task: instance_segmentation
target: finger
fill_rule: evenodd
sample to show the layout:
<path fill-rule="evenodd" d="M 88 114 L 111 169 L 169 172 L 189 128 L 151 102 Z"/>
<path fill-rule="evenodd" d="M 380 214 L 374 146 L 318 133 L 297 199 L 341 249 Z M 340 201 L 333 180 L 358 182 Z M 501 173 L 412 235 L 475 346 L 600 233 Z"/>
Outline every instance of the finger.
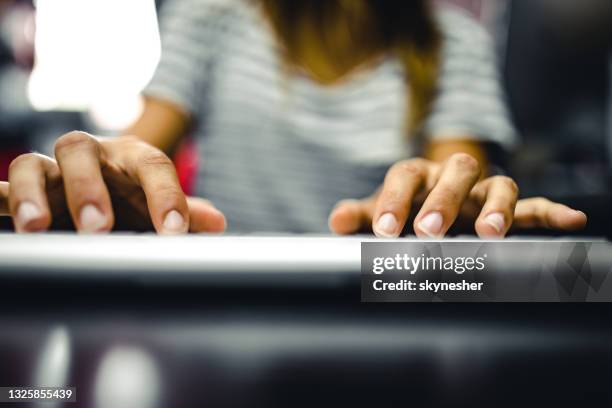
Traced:
<path fill-rule="evenodd" d="M 17 232 L 35 232 L 47 230 L 51 222 L 51 214 L 46 194 L 46 179 L 47 167 L 55 166 L 52 160 L 37 154 L 32 153 L 19 156 L 11 163 L 9 170 L 8 199 L 8 204 Z"/>
<path fill-rule="evenodd" d="M 443 167 L 439 180 L 428 196 L 416 217 L 413 226 L 417 236 L 436 238 L 444 236 L 457 217 L 459 210 L 480 176 L 480 168 L 476 159 L 464 153 L 458 153 L 450 157 Z"/>
<path fill-rule="evenodd" d="M 539 197 L 519 200 L 516 207 L 514 218 L 514 225 L 520 228 L 531 228 L 538 227 L 570 231 L 582 229 L 586 226 L 587 220 L 587 216 L 581 211 L 575 210 L 565 205 L 553 202 L 544 198 Z"/>
<path fill-rule="evenodd" d="M 401 233 L 408 218 L 410 209 L 415 196 L 425 183 L 430 167 L 427 161 L 420 159 L 415 159 L 400 162 L 391 167 L 385 178 L 384 183 L 375 206 L 373 218 L 372 228 L 375 234 L 380 237 L 397 237 Z"/>
<path fill-rule="evenodd" d="M 55 146 L 55 155 L 63 178 L 67 204 L 74 223 L 79 232 L 92 233 L 110 231 L 114 222 L 114 218 L 110 196 L 102 175 L 102 149 L 98 141 L 93 137 L 83 132 L 72 132 L 60 137 Z"/>
<path fill-rule="evenodd" d="M 147 147 L 135 163 L 135 175 L 146 196 L 148 209 L 153 224 L 157 232 L 161 234 L 180 234 L 189 232 L 190 216 L 186 198 L 180 186 L 174 165 L 170 159 L 162 152 L 152 147 Z"/>
<path fill-rule="evenodd" d="M 9 211 L 8 201 L 9 191 L 9 186 L 8 182 L 0 182 L 0 216 L 6 216 L 10 214 Z"/>
<path fill-rule="evenodd" d="M 195 197 L 188 197 L 187 201 L 189 209 L 190 219 L 190 232 L 198 233 L 200 232 L 219 233 L 225 231 L 226 227 L 226 220 L 224 215 L 207 200 Z"/>
<path fill-rule="evenodd" d="M 511 178 L 503 176 L 495 176 L 482 181 L 473 189 L 472 194 L 477 202 L 482 205 L 482 209 L 475 223 L 475 229 L 477 234 L 482 238 L 490 237 L 495 238 L 500 238 L 505 236 L 513 221 L 515 209 L 518 197 L 518 186 Z"/>
<path fill-rule="evenodd" d="M 371 225 L 372 216 L 374 205 L 374 198 L 368 198 L 363 200 L 348 199 L 340 201 L 331 212 L 328 220 L 328 224 L 331 231 L 340 235 L 347 235 L 357 233 L 367 228 Z"/>

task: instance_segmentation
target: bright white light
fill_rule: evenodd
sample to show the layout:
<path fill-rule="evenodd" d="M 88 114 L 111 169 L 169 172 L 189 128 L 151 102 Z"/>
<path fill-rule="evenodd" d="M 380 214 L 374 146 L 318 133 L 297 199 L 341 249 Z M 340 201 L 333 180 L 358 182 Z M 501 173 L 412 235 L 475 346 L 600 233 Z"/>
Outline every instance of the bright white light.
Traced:
<path fill-rule="evenodd" d="M 158 368 L 151 355 L 137 348 L 125 346 L 119 346 L 110 350 L 103 358 L 96 374 L 94 390 L 94 406 L 98 408 L 152 408 L 158 406 L 161 393 L 161 380 Z"/>
<path fill-rule="evenodd" d="M 140 116 L 144 109 L 144 101 L 141 96 L 132 94 L 122 95 L 117 94 L 108 100 L 100 100 L 91 105 L 89 113 L 90 118 L 95 125 L 101 130 L 113 131 L 126 129 L 130 125 Z"/>
<path fill-rule="evenodd" d="M 28 93 L 32 105 L 39 110 L 77 110 L 82 111 L 101 106 L 107 118 L 102 118 L 114 126 L 119 122 L 129 122 L 133 117 L 125 118 L 127 112 L 138 111 L 138 95 L 150 79 L 160 58 L 161 50 L 154 0 L 37 0 L 36 64 L 30 80 Z M 108 112 L 109 101 L 118 101 L 115 111 Z M 126 103 L 133 104 L 126 108 Z"/>

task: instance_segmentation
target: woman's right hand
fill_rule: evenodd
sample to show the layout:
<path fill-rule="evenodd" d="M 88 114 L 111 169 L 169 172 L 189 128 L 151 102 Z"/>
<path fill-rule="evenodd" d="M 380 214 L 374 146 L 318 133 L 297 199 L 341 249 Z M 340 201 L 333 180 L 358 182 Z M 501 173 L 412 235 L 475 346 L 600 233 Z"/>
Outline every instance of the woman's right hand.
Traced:
<path fill-rule="evenodd" d="M 9 183 L 0 182 L 0 215 L 11 215 L 17 232 L 36 232 L 72 226 L 79 232 L 106 232 L 114 229 L 143 231 L 152 229 L 163 234 L 177 234 L 189 232 L 222 232 L 225 228 L 225 216 L 206 200 L 186 197 L 181 189 L 173 163 L 162 151 L 134 137 L 98 138 L 83 132 L 72 132 L 60 137 L 55 146 L 55 159 L 35 153 L 21 155 L 11 163 L 9 171 Z"/>

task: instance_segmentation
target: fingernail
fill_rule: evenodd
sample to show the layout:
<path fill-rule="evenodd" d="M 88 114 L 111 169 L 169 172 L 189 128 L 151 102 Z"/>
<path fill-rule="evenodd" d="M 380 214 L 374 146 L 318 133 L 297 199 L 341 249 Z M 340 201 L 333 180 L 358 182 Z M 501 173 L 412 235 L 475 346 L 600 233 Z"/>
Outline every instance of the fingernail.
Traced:
<path fill-rule="evenodd" d="M 185 222 L 183 217 L 177 210 L 171 210 L 166 216 L 164 221 L 163 226 L 164 233 L 172 234 L 176 234 L 185 232 Z"/>
<path fill-rule="evenodd" d="M 95 206 L 90 204 L 84 206 L 81 210 L 80 215 L 80 232 L 90 233 L 97 232 L 101 231 L 107 224 L 107 219 L 105 215 Z"/>
<path fill-rule="evenodd" d="M 397 232 L 398 224 L 397 218 L 391 213 L 384 213 L 379 219 L 376 225 L 376 232 L 380 235 L 384 237 L 393 237 L 397 236 Z"/>
<path fill-rule="evenodd" d="M 19 205 L 16 218 L 17 218 L 17 222 L 21 228 L 23 228 L 33 221 L 41 217 L 42 213 L 37 205 L 36 205 L 31 202 L 25 201 Z"/>
<path fill-rule="evenodd" d="M 492 213 L 485 217 L 484 221 L 492 227 L 494 228 L 497 233 L 501 234 L 503 231 L 505 227 L 505 221 L 504 217 L 502 213 Z"/>
<path fill-rule="evenodd" d="M 443 218 L 440 212 L 432 212 L 423 218 L 418 224 L 419 229 L 421 230 L 430 237 L 434 238 L 440 236 L 443 224 Z"/>

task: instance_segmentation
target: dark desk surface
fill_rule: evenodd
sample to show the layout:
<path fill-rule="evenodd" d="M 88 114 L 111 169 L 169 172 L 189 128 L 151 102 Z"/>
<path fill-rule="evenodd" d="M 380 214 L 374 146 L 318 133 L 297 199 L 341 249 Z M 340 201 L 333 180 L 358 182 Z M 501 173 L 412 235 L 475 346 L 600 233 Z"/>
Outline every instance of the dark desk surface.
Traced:
<path fill-rule="evenodd" d="M 562 406 L 572 401 L 581 406 L 604 398 L 612 402 L 609 380 L 612 373 L 612 309 L 606 304 L 360 304 L 358 288 L 335 291 L 268 291 L 254 293 L 246 289 L 208 291 L 195 288 L 116 288 L 104 287 L 22 290 L 5 291 L 0 304 L 0 385 L 69 384 L 77 387 L 78 406 L 91 407 L 320 406 L 322 401 L 340 406 L 405 406 L 407 402 L 429 406 L 440 404 L 451 406 L 460 401 L 467 406 L 524 406 L 525 401 L 544 406 Z"/>

